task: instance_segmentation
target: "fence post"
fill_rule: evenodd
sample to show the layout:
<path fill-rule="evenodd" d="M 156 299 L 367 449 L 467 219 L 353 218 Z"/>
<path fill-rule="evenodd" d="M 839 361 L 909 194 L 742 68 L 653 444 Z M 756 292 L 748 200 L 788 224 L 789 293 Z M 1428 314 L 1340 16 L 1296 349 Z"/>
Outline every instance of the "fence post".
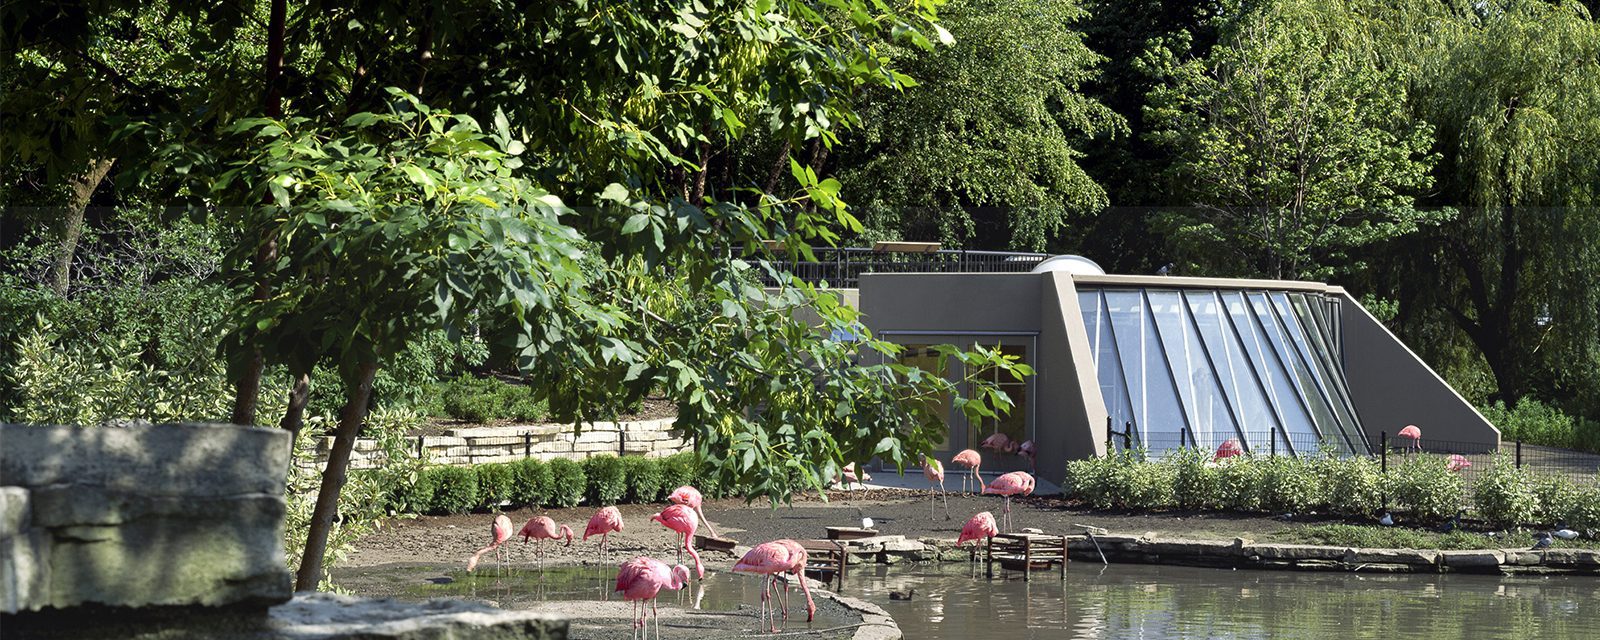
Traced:
<path fill-rule="evenodd" d="M 1269 449 L 1270 455 L 1275 456 L 1277 455 L 1276 437 L 1273 436 L 1273 434 L 1269 433 L 1269 442 L 1270 444 Z"/>
<path fill-rule="evenodd" d="M 1521 469 L 1523 465 L 1522 446 L 1522 440 L 1516 441 L 1515 454 L 1515 465 L 1517 469 Z"/>
<path fill-rule="evenodd" d="M 417 455 L 420 459 L 424 454 L 424 436 L 420 435 L 417 438 Z"/>
<path fill-rule="evenodd" d="M 1380 434 L 1380 447 L 1382 452 L 1381 457 L 1381 470 L 1383 473 L 1387 473 L 1387 460 L 1388 456 L 1387 437 L 1386 431 L 1382 431 Z"/>
<path fill-rule="evenodd" d="M 1122 435 L 1124 439 L 1124 449 L 1127 450 L 1131 449 L 1131 442 L 1132 426 L 1131 421 L 1126 421 L 1125 424 L 1124 431 Z"/>
<path fill-rule="evenodd" d="M 1106 431 L 1107 431 L 1106 441 L 1107 455 L 1114 453 L 1114 442 L 1113 437 L 1114 433 L 1113 429 L 1114 423 L 1112 417 L 1108 415 Z"/>
<path fill-rule="evenodd" d="M 1188 447 L 1187 436 L 1186 431 L 1180 429 L 1180 449 Z"/>
<path fill-rule="evenodd" d="M 525 432 L 524 435 L 524 440 L 525 458 L 531 457 L 531 433 Z"/>

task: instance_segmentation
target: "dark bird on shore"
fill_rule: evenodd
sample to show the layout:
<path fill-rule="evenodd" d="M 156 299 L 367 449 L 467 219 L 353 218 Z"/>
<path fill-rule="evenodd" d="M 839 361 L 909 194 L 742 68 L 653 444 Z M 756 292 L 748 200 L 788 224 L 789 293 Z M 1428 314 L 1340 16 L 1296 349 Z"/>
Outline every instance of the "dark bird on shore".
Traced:
<path fill-rule="evenodd" d="M 1170 262 L 1160 267 L 1156 272 L 1156 275 L 1161 276 L 1167 276 L 1170 274 L 1170 270 L 1176 265 Z"/>
<path fill-rule="evenodd" d="M 906 592 L 896 591 L 890 591 L 890 599 L 896 601 L 908 601 L 912 600 L 915 594 L 915 588 L 909 588 Z"/>
<path fill-rule="evenodd" d="M 1538 540 L 1531 549 L 1534 550 L 1542 550 L 1550 548 L 1553 542 L 1553 538 L 1551 534 L 1547 532 L 1541 532 L 1538 536 Z"/>
<path fill-rule="evenodd" d="M 1445 522 L 1435 530 L 1440 533 L 1449 533 L 1454 531 L 1460 527 L 1460 520 L 1462 513 L 1458 511 L 1451 519 Z"/>

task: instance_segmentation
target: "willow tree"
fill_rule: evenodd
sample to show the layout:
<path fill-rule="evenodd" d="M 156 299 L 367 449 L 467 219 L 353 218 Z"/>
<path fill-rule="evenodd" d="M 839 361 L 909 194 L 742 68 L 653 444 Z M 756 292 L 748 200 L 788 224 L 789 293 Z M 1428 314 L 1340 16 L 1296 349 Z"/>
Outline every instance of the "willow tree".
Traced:
<path fill-rule="evenodd" d="M 1149 135 L 1175 153 L 1174 177 L 1193 206 L 1172 215 L 1167 223 L 1185 258 L 1213 272 L 1274 277 L 1326 277 L 1333 269 L 1348 263 L 1350 251 L 1375 241 L 1414 232 L 1434 217 L 1415 208 L 1414 197 L 1429 185 L 1431 128 L 1407 113 L 1405 85 L 1371 37 L 1363 16 L 1345 3 L 1328 0 L 1274 0 L 1242 12 L 1224 24 L 1218 44 L 1204 57 L 1184 60 L 1182 46 L 1154 50 L 1144 63 L 1167 80 L 1151 92 L 1145 120 L 1155 128 Z"/>
<path fill-rule="evenodd" d="M 1600 401 L 1600 290 L 1595 269 L 1600 263 L 1600 27 L 1579 3 L 1510 0 L 1462 6 L 1445 18 L 1418 51 L 1416 110 L 1438 128 L 1439 147 L 1445 159 L 1439 170 L 1440 203 L 1461 207 L 1461 218 L 1442 228 L 1425 260 L 1442 266 L 1444 275 L 1422 290 L 1428 301 L 1442 308 L 1478 349 L 1494 378 L 1498 398 L 1510 405 L 1536 388 L 1553 399 L 1584 398 L 1596 411 Z"/>

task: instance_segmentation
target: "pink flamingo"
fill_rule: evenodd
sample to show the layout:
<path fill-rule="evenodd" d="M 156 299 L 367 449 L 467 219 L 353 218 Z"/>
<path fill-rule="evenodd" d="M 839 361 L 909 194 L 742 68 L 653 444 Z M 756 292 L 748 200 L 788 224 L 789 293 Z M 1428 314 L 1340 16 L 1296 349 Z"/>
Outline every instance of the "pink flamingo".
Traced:
<path fill-rule="evenodd" d="M 570 546 L 573 538 L 573 533 L 568 525 L 557 525 L 554 520 L 546 516 L 538 516 L 530 519 L 518 533 L 524 538 L 524 545 L 531 538 L 538 540 L 536 552 L 541 569 L 544 564 L 544 556 L 543 552 L 544 540 L 549 539 L 553 540 L 562 538 L 566 539 L 566 546 Z"/>
<path fill-rule="evenodd" d="M 781 539 L 776 541 L 789 549 L 793 563 L 791 570 L 801 583 L 801 587 L 807 598 L 808 622 L 813 621 L 816 607 L 809 593 L 809 589 L 805 582 L 805 572 L 808 560 L 808 553 L 802 545 L 792 539 Z M 781 575 L 777 575 L 773 579 L 783 579 L 784 583 L 782 594 L 782 618 L 787 621 L 787 600 L 789 588 L 788 580 Z"/>
<path fill-rule="evenodd" d="M 976 480 L 980 490 L 984 488 L 983 481 L 980 474 L 979 468 L 981 465 L 981 456 L 976 450 L 970 449 L 965 449 L 960 452 L 953 458 L 952 463 L 963 466 L 969 469 L 971 476 Z M 963 493 L 969 493 L 969 485 L 967 481 L 967 474 L 963 474 L 962 478 L 963 482 Z"/>
<path fill-rule="evenodd" d="M 957 539 L 957 547 L 970 540 L 974 541 L 995 536 L 999 533 L 995 520 L 991 513 L 986 511 L 978 513 L 968 520 Z"/>
<path fill-rule="evenodd" d="M 933 498 L 934 494 L 933 484 L 937 483 L 940 494 L 945 496 L 944 503 L 947 520 L 950 518 L 948 510 L 948 500 L 944 486 L 945 474 L 941 463 L 936 459 L 930 456 L 925 456 L 923 471 L 924 476 L 930 483 L 930 520 L 935 519 Z"/>
<path fill-rule="evenodd" d="M 650 519 L 655 521 L 683 536 L 682 549 L 688 552 L 694 560 L 696 575 L 700 578 L 704 578 L 704 569 L 700 557 L 690 543 L 694 534 L 698 527 L 694 511 L 686 505 L 676 504 L 668 507 Z M 681 559 L 681 551 L 677 557 Z"/>
<path fill-rule="evenodd" d="M 656 609 L 655 600 L 661 589 L 680 590 L 689 582 L 689 570 L 684 565 L 677 565 L 670 568 L 663 562 L 647 557 L 638 557 L 621 565 L 613 591 L 623 592 L 623 597 L 634 604 L 633 626 L 636 638 L 641 629 L 647 636 L 645 602 L 650 604 L 649 613 L 656 617 L 656 636 L 660 638 L 659 615 Z"/>
<path fill-rule="evenodd" d="M 693 486 L 685 485 L 674 490 L 668 497 L 669 502 L 688 506 L 694 510 L 700 519 L 705 525 L 713 538 L 719 537 L 710 521 L 706 518 L 702 510 L 703 498 L 702 494 Z"/>
<path fill-rule="evenodd" d="M 1030 468 L 1030 473 L 1036 473 L 1036 452 L 1037 446 L 1033 440 L 1026 440 L 1019 445 L 1018 453 L 1029 460 Z"/>
<path fill-rule="evenodd" d="M 1241 444 L 1236 438 L 1230 438 L 1219 445 L 1214 455 L 1213 461 L 1218 461 L 1242 455 L 1244 452 Z"/>
<path fill-rule="evenodd" d="M 467 571 L 472 572 L 483 555 L 490 551 L 495 551 L 497 561 L 503 566 L 505 562 L 504 553 L 500 546 L 512 537 L 512 521 L 503 514 L 496 517 L 491 526 L 492 542 L 484 548 L 479 550 L 471 556 L 467 564 Z"/>
<path fill-rule="evenodd" d="M 1472 465 L 1471 461 L 1464 456 L 1459 454 L 1453 454 L 1449 457 L 1446 468 L 1450 471 L 1459 471 L 1463 469 L 1470 468 Z"/>
<path fill-rule="evenodd" d="M 602 555 L 608 554 L 608 535 L 612 532 L 622 532 L 624 525 L 623 520 L 619 510 L 614 506 L 607 506 L 598 510 L 588 521 L 583 537 L 584 542 L 592 535 L 600 535 L 602 539 L 600 544 Z"/>
<path fill-rule="evenodd" d="M 1421 433 L 1420 429 L 1415 425 L 1408 425 L 1399 431 L 1398 435 L 1412 440 L 1411 448 L 1418 451 L 1421 451 L 1420 443 Z"/>
<path fill-rule="evenodd" d="M 1018 471 L 1008 473 L 1001 476 L 995 482 L 990 484 L 984 489 L 983 493 L 1004 496 L 1005 504 L 1003 511 L 1004 528 L 1009 531 L 1011 527 L 1010 514 L 1010 503 L 1013 495 L 1028 495 L 1032 493 L 1035 481 L 1031 475 L 1025 472 Z"/>
<path fill-rule="evenodd" d="M 767 575 L 761 598 L 760 625 L 777 633 L 776 613 L 771 611 L 772 590 L 777 574 L 794 571 L 799 576 L 801 587 L 807 598 L 808 621 L 814 617 L 815 607 L 804 574 L 806 555 L 803 547 L 791 540 L 778 540 L 758 545 L 745 554 L 733 568 L 735 572 Z M 787 619 L 786 602 L 783 608 L 783 616 Z"/>
<path fill-rule="evenodd" d="M 855 463 L 851 463 L 842 468 L 842 475 L 844 486 L 847 490 L 853 484 L 858 482 L 863 483 L 871 480 L 871 475 L 863 471 L 858 471 Z"/>
<path fill-rule="evenodd" d="M 988 448 L 1000 452 L 1013 453 L 1017 451 L 1017 444 L 1003 433 L 995 432 L 983 440 L 980 445 L 980 448 Z"/>

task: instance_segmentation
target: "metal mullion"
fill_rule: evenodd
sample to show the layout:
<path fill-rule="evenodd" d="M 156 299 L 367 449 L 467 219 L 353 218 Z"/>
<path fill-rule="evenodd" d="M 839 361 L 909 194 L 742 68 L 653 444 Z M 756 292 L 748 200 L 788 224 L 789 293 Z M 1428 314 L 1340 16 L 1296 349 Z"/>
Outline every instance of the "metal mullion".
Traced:
<path fill-rule="evenodd" d="M 1294 339 L 1293 335 L 1281 314 L 1277 313 L 1277 308 L 1270 293 L 1265 293 L 1269 314 L 1283 331 L 1284 341 L 1297 359 L 1311 372 L 1315 370 L 1316 364 L 1307 360 L 1300 345 Z M 1311 376 L 1314 389 L 1327 403 L 1330 413 L 1334 413 L 1333 400 L 1323 387 L 1322 381 L 1313 372 Z M 1353 453 L 1355 450 L 1348 433 L 1339 424 L 1334 425 Z M 1291 301 L 1288 315 L 1295 319 L 1296 326 L 1300 326 L 1297 315 L 1293 311 L 1293 306 Z M 1333 417 L 1336 423 L 1341 420 L 1336 413 Z M 1317 419 L 1314 414 L 1310 414 L 1314 425 Z M 1319 429 L 1319 437 L 1325 437 L 1321 429 Z"/>
<path fill-rule="evenodd" d="M 1265 326 L 1254 309 L 1249 291 L 1241 291 L 1241 296 L 1246 306 L 1247 318 L 1252 321 L 1259 330 L 1264 342 L 1261 346 L 1264 353 L 1270 352 L 1285 374 L 1286 378 L 1293 389 L 1295 400 L 1304 411 L 1319 440 L 1326 439 L 1326 435 L 1317 423 L 1315 413 L 1311 411 L 1300 387 L 1302 386 L 1293 370 L 1274 346 Z M 1263 290 L 1263 296 L 1267 302 L 1270 310 L 1271 300 Z M 1289 439 L 1285 425 L 1285 441 Z"/>
<path fill-rule="evenodd" d="M 1188 407 L 1185 403 L 1176 383 L 1164 338 L 1155 322 L 1153 312 L 1150 315 L 1150 327 L 1156 338 L 1163 362 L 1167 363 L 1165 369 L 1168 374 L 1167 378 L 1172 385 L 1174 396 L 1180 408 L 1180 416 L 1192 442 L 1198 444 L 1198 438 L 1187 413 Z M 1147 308 L 1153 308 L 1148 297 L 1148 291 L 1144 289 L 1139 289 L 1142 304 Z M 1145 369 L 1149 368 L 1146 359 L 1141 359 Z"/>
<path fill-rule="evenodd" d="M 1359 416 L 1355 410 L 1342 367 L 1336 369 L 1336 365 L 1342 365 L 1342 356 L 1336 364 L 1333 351 L 1334 347 L 1331 337 L 1331 332 L 1324 324 L 1328 318 L 1317 315 L 1308 296 L 1306 306 L 1319 333 L 1327 357 L 1318 357 L 1318 362 L 1323 368 L 1323 376 L 1327 381 L 1330 397 L 1337 396 L 1338 406 L 1350 420 L 1350 428 L 1357 432 L 1363 432 Z M 1293 314 L 1299 319 L 1299 314 Z"/>
<path fill-rule="evenodd" d="M 1134 410 L 1131 394 L 1131 384 L 1128 379 L 1126 368 L 1123 363 L 1119 340 L 1114 325 L 1111 321 L 1109 309 L 1109 303 L 1104 289 L 1100 289 L 1098 293 L 1099 308 L 1105 315 L 1118 374 L 1124 383 L 1123 394 L 1128 400 L 1128 406 L 1134 422 L 1136 428 L 1141 429 L 1140 434 L 1141 445 L 1148 442 L 1148 433 L 1141 430 L 1147 428 Z"/>
<path fill-rule="evenodd" d="M 1229 399 L 1227 389 L 1223 388 L 1221 377 L 1215 361 L 1199 327 L 1186 293 L 1180 290 L 1178 297 L 1182 304 L 1180 308 L 1183 316 L 1187 318 L 1202 352 L 1212 372 L 1217 389 L 1222 396 L 1223 401 L 1233 419 L 1236 432 L 1241 442 L 1245 443 L 1247 450 L 1253 449 L 1244 430 L 1244 418 L 1240 412 Z"/>

